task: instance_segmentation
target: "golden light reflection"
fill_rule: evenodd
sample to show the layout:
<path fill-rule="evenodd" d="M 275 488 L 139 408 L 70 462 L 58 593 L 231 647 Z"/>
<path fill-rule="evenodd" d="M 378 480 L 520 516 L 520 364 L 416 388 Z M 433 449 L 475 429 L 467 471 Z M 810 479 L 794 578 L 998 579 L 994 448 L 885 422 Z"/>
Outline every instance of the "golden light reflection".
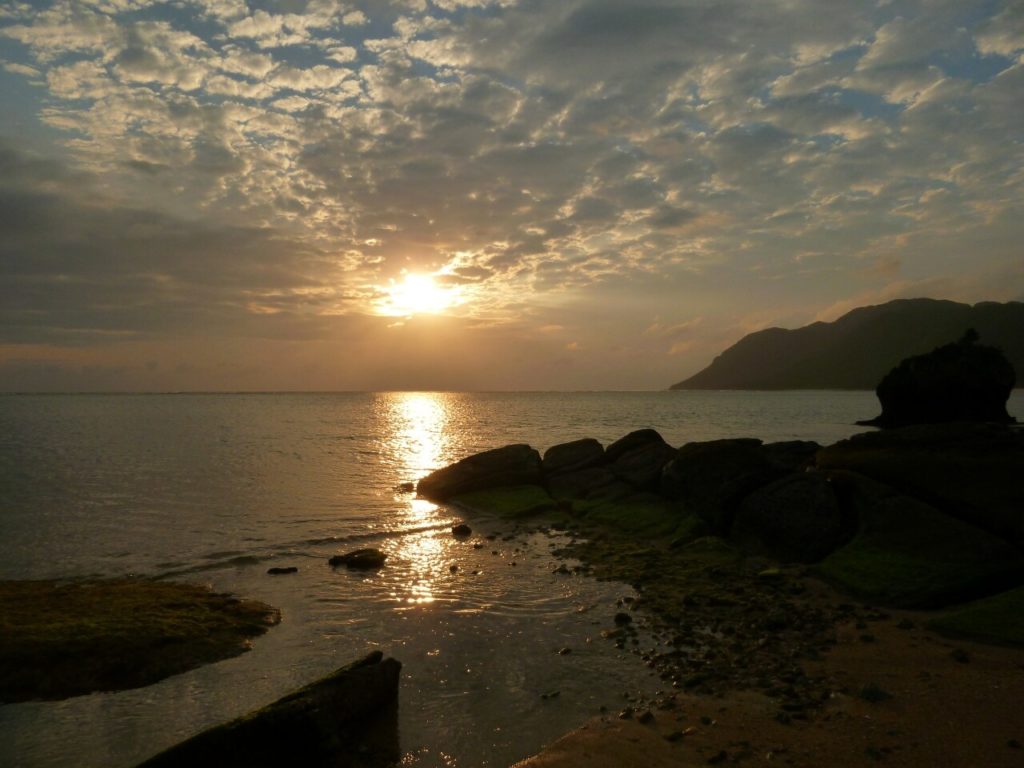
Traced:
<path fill-rule="evenodd" d="M 450 441 L 447 395 L 434 393 L 387 393 L 386 398 L 387 418 L 389 423 L 387 453 L 401 479 L 408 482 L 418 479 L 443 464 L 447 446 Z M 436 599 L 437 586 L 443 578 L 450 578 L 448 550 L 451 538 L 436 528 L 399 536 L 396 558 L 409 565 L 407 580 L 392 591 L 392 597 L 404 606 L 415 606 L 433 603 Z M 434 524 L 445 525 L 450 517 L 437 505 L 424 499 L 410 497 L 408 493 L 395 495 L 395 502 L 405 505 L 405 518 L 400 525 L 405 529 L 421 529 Z"/>

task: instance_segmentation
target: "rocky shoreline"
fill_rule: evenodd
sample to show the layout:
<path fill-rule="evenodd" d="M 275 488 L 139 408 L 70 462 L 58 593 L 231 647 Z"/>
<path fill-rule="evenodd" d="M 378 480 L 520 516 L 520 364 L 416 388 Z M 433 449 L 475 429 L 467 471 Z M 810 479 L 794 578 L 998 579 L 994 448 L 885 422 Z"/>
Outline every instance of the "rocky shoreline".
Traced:
<path fill-rule="evenodd" d="M 569 756 L 549 763 L 543 752 L 532 765 L 572 765 L 588 748 L 614 753 L 612 744 L 592 745 L 597 730 L 612 740 L 625 738 L 616 722 L 648 726 L 670 743 L 684 740 L 701 722 L 673 729 L 681 710 L 700 710 L 716 700 L 756 700 L 757 721 L 791 729 L 788 737 L 800 741 L 800 728 L 820 727 L 835 717 L 836 701 L 872 708 L 893 697 L 887 680 L 866 678 L 855 685 L 832 662 L 846 644 L 860 645 L 868 660 L 924 642 L 945 647 L 940 659 L 963 666 L 972 639 L 1004 646 L 1004 673 L 1011 676 L 1024 665 L 1024 607 L 1024 491 L 1018 481 L 1024 471 L 1024 432 L 1007 425 L 954 423 L 916 426 L 859 435 L 826 448 L 810 443 L 761 444 L 758 440 L 724 440 L 670 447 L 652 430 L 638 430 L 605 448 L 589 439 L 552 447 L 542 456 L 528 446 L 509 446 L 473 456 L 422 479 L 420 495 L 474 512 L 488 512 L 519 521 L 568 528 L 576 538 L 559 554 L 582 561 L 584 573 L 633 585 L 640 597 L 622 604 L 605 636 L 619 647 L 632 649 L 665 683 L 655 699 L 630 701 L 578 738 L 554 749 Z M 1007 739 L 991 741 L 986 764 L 1002 764 L 1024 737 L 1024 717 L 997 696 L 993 715 L 1006 725 Z M 754 760 L 749 749 L 712 751 L 707 762 Z M 887 649 L 876 641 L 883 633 L 892 640 Z M 875 755 L 869 744 L 856 758 Z"/>
<path fill-rule="evenodd" d="M 586 755 L 601 754 L 607 765 L 673 765 L 758 762 L 772 758 L 791 765 L 857 765 L 882 758 L 899 765 L 928 765 L 933 753 L 902 737 L 873 733 L 866 746 L 850 746 L 868 737 L 854 727 L 885 715 L 893 733 L 926 733 L 908 695 L 947 698 L 952 712 L 965 691 L 988 695 L 985 721 L 961 711 L 956 716 L 988 735 L 967 750 L 974 764 L 1009 765 L 1024 737 L 1024 717 L 1011 702 L 1024 693 L 1024 545 L 1024 431 L 1009 425 L 943 423 L 867 433 L 825 447 L 802 441 L 766 444 L 750 438 L 669 446 L 654 429 L 638 430 L 605 447 L 590 438 L 557 445 L 541 454 L 527 445 L 513 445 L 474 455 L 421 479 L 419 495 L 464 511 L 469 523 L 478 512 L 506 520 L 517 532 L 558 530 L 569 536 L 553 572 L 560 578 L 592 577 L 630 584 L 637 594 L 609 607 L 605 641 L 635 654 L 662 682 L 657 694 L 644 696 L 624 691 L 619 705 L 534 759 L 530 766 L 601 765 Z M 160 616 L 153 648 L 173 648 L 176 661 L 195 656 L 193 638 L 168 641 L 204 599 L 214 599 L 209 615 L 240 612 L 231 652 L 277 619 L 273 609 L 186 586 L 131 580 L 71 585 L 8 582 L 6 598 L 39 607 L 17 589 L 48 589 L 65 610 L 72 592 L 104 604 L 113 623 L 144 617 L 122 600 L 174 606 L 186 614 Z M 386 750 L 319 728 L 322 714 L 360 701 L 350 693 L 308 705 L 287 705 L 298 693 L 242 719 L 272 722 L 290 742 L 295 728 L 307 734 L 305 748 L 322 748 L 357 764 L 386 764 L 398 755 L 397 737 L 383 713 L 394 703 L 391 693 L 359 710 L 358 722 L 384 723 Z M 387 568 L 383 552 L 361 550 L 334 558 L 330 564 L 350 568 Z M 254 726 L 228 723 L 200 739 L 223 750 Z M 105 655 L 146 657 L 149 651 L 108 644 L 109 638 L 140 633 L 129 630 L 98 639 Z M 153 682 L 153 676 L 126 684 L 91 683 L 51 694 L 55 697 Z M 384 689 L 397 691 L 397 662 L 387 661 Z M 65 652 L 37 648 L 45 667 Z M 190 660 L 191 667 L 228 655 L 223 650 Z M 471 526 L 454 525 L 451 535 L 469 541 Z M 196 748 L 180 744 L 165 761 Z M 918 658 L 930 658 L 931 668 L 917 668 Z M 40 681 L 57 674 L 29 673 Z M 900 658 L 904 670 L 885 663 Z"/>

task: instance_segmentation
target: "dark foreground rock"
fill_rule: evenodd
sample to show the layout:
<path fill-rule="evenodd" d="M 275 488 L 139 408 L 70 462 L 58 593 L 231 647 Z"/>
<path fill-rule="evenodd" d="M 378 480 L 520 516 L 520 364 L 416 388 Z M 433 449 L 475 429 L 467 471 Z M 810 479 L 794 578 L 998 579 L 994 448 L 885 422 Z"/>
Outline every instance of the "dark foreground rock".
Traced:
<path fill-rule="evenodd" d="M 310 768 L 368 768 L 396 763 L 400 757 L 397 728 L 397 689 L 401 664 L 393 659 L 387 659 L 378 651 L 261 709 L 230 722 L 210 729 L 157 755 L 141 764 L 140 768 L 189 768 L 207 766 L 249 768 L 300 765 Z"/>
<path fill-rule="evenodd" d="M 936 608 L 991 594 L 1021 583 L 1024 578 L 1024 559 L 1017 548 L 980 528 L 965 523 L 941 512 L 925 502 L 852 472 L 832 471 L 831 477 L 838 496 L 859 522 L 859 531 L 850 542 L 824 559 L 817 568 L 820 574 L 842 589 L 861 598 L 887 605 L 914 608 Z"/>
<path fill-rule="evenodd" d="M 80 582 L 28 581 L 0 582 L 0 702 L 56 700 L 97 691 L 110 691 L 147 686 L 169 676 L 248 651 L 250 640 L 281 620 L 278 610 L 257 601 L 246 601 L 199 586 L 137 579 L 113 579 Z"/>
<path fill-rule="evenodd" d="M 887 427 L 963 421 L 1008 423 L 1013 421 L 1006 409 L 1006 403 L 1015 384 L 1015 370 L 999 349 L 977 343 L 978 337 L 974 330 L 969 330 L 960 341 L 939 347 L 927 354 L 906 358 L 883 378 L 875 389 L 883 410 L 880 416 L 863 424 Z"/>
<path fill-rule="evenodd" d="M 856 435 L 821 450 L 816 458 L 820 470 L 844 469 L 866 476 L 926 502 L 941 511 L 1019 545 L 1024 543 L 1024 431 L 998 424 L 955 424 L 921 425 Z"/>
<path fill-rule="evenodd" d="M 830 482 L 818 473 L 806 472 L 789 475 L 751 493 L 739 506 L 732 529 L 732 538 L 749 551 L 760 551 L 782 561 L 811 563 L 816 562 L 835 550 L 846 536 L 843 515 Z"/>

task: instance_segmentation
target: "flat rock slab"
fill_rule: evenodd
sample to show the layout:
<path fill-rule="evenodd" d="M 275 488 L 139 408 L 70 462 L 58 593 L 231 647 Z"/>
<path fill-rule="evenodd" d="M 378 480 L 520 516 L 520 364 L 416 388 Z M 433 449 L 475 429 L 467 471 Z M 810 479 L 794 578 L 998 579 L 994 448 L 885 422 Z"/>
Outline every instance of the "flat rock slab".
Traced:
<path fill-rule="evenodd" d="M 254 712 L 203 732 L 161 753 L 141 764 L 138 768 L 191 768 L 205 766 L 249 768 L 291 766 L 346 768 L 365 768 L 395 764 L 400 757 L 396 718 L 398 681 L 402 664 L 375 651 L 363 659 L 341 668 L 329 675 Z"/>
<path fill-rule="evenodd" d="M 218 593 L 202 586 L 135 579 L 113 579 L 76 582 L 38 581 L 0 581 L 0 701 L 57 700 L 97 691 L 112 691 L 145 686 L 190 669 L 248 651 L 249 641 L 280 621 L 279 611 L 271 606 Z"/>

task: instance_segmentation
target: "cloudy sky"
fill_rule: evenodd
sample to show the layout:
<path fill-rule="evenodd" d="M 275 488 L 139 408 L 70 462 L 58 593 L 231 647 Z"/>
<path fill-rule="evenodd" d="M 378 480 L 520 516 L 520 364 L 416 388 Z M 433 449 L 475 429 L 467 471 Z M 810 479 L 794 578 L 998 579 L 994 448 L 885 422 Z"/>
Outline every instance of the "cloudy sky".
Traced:
<path fill-rule="evenodd" d="M 1024 299 L 1024 11 L 1020 0 L 639 0 L 389 0 L 343 3 L 326 0 L 12 0 L 0 5 L 0 389 L 282 390 L 391 389 L 660 389 L 702 368 L 723 348 L 751 330 L 833 319 L 852 307 L 910 296 L 999 301 Z"/>

